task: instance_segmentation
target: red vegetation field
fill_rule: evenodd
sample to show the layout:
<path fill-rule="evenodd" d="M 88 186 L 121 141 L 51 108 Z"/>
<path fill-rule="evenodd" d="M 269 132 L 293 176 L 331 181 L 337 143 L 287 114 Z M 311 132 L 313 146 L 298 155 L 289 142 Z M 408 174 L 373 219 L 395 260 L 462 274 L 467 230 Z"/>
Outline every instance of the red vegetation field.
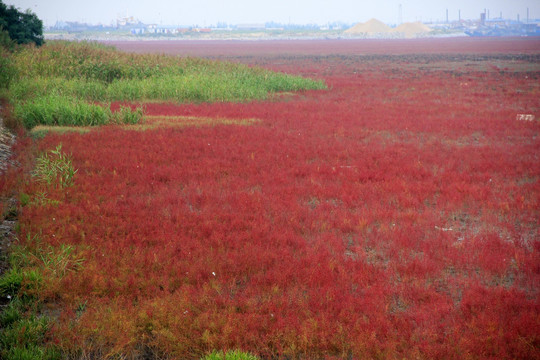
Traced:
<path fill-rule="evenodd" d="M 284 95 L 267 102 L 187 105 L 145 104 L 148 115 L 261 120 L 253 124 L 155 128 L 145 131 L 127 131 L 120 127 L 108 127 L 85 134 L 49 135 L 38 143 L 41 150 L 52 149 L 60 142 L 78 169 L 73 187 L 48 196 L 60 201 L 59 205 L 24 207 L 21 219 L 21 234 L 41 234 L 42 241 L 53 246 L 73 244 L 77 256 L 84 259 L 83 270 L 50 277 L 45 297 L 59 316 L 50 338 L 64 349 L 82 348 L 86 354 L 117 353 L 192 358 L 215 349 L 243 349 L 267 359 L 278 355 L 285 358 L 540 359 L 540 239 L 539 235 L 540 153 L 540 122 L 517 120 L 517 114 L 540 115 L 539 41 L 522 39 L 478 42 L 465 39 L 448 41 L 452 50 L 421 50 L 417 41 L 399 42 L 399 56 L 349 53 L 339 41 L 316 57 L 313 43 L 299 43 L 283 55 L 268 42 L 257 55 L 252 44 L 235 44 L 247 53 L 226 53 L 236 60 L 326 80 L 329 90 Z M 121 45 L 120 49 L 146 51 L 157 43 Z"/>

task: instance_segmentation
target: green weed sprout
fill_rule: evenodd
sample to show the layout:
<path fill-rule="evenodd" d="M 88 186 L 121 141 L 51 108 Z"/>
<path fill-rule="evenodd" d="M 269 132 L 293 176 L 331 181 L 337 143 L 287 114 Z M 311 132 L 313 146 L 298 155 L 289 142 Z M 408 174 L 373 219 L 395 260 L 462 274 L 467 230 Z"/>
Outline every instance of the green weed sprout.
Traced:
<path fill-rule="evenodd" d="M 60 143 L 55 149 L 45 153 L 38 157 L 35 170 L 32 175 L 40 181 L 45 183 L 48 185 L 55 183 L 58 188 L 71 187 L 75 181 L 73 179 L 78 170 L 73 167 L 72 161 L 70 156 L 62 152 L 62 146 Z"/>

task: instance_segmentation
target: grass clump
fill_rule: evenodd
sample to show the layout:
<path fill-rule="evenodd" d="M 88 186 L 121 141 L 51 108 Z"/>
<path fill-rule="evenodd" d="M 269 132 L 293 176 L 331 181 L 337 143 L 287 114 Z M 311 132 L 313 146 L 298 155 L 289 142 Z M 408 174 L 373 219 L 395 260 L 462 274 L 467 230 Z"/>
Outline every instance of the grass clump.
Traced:
<path fill-rule="evenodd" d="M 234 350 L 228 352 L 218 351 L 214 351 L 206 356 L 201 360 L 257 360 L 259 358 L 249 353 L 238 350 Z"/>
<path fill-rule="evenodd" d="M 50 326 L 50 320 L 46 317 L 37 316 L 33 314 L 28 315 L 28 304 L 18 299 L 16 301 L 12 301 L 0 316 L 0 321 L 2 328 L 0 335 L 0 354 L 2 359 L 11 360 L 24 360 L 47 359 L 52 360 L 61 358 L 60 352 L 52 346 L 44 346 L 43 344 Z"/>
<path fill-rule="evenodd" d="M 40 301 L 33 295 L 38 287 L 42 286 L 42 277 L 39 271 L 31 268 L 16 259 L 26 259 L 27 255 L 22 247 L 16 247 L 13 252 L 10 261 L 12 268 L 0 277 L 0 295 L 10 301 L 0 314 L 0 358 L 8 360 L 13 359 L 61 359 L 59 351 L 52 346 L 45 345 L 45 340 L 51 324 L 49 317 L 39 314 Z"/>
<path fill-rule="evenodd" d="M 51 360 L 64 358 L 60 350 L 48 341 L 48 336 L 53 320 L 46 315 L 44 301 L 38 294 L 42 293 L 44 288 L 51 289 L 51 284 L 57 282 L 65 276 L 67 272 L 81 270 L 85 260 L 78 254 L 72 245 L 63 245 L 56 247 L 45 244 L 39 235 L 28 235 L 11 247 L 8 264 L 12 267 L 0 277 L 0 297 L 10 302 L 0 311 L 0 359 L 47 359 Z"/>
<path fill-rule="evenodd" d="M 15 107 L 15 113 L 22 121 L 25 128 L 30 129 L 38 125 L 52 125 L 65 126 L 69 125 L 78 126 L 88 126 L 103 125 L 109 122 L 110 114 L 110 110 L 98 105 L 95 105 L 79 101 L 75 98 L 57 95 L 47 95 L 49 96 L 39 97 L 26 102 L 18 103 Z"/>
<path fill-rule="evenodd" d="M 237 102 L 266 99 L 271 93 L 315 89 L 322 89 L 327 86 L 322 82 L 244 65 L 192 58 L 183 58 L 161 55 L 122 53 L 111 47 L 95 43 L 51 41 L 41 47 L 23 47 L 2 58 L 2 65 L 6 65 L 0 76 L 7 91 L 10 101 L 15 107 L 16 114 L 26 128 L 30 129 L 38 125 L 65 126 L 91 126 L 112 123 L 131 123 L 143 119 L 139 109 L 129 114 L 124 108 L 119 115 L 111 112 L 109 103 L 113 101 L 143 102 L 148 101 L 205 102 L 228 101 Z"/>
<path fill-rule="evenodd" d="M 125 106 L 121 106 L 119 110 L 112 114 L 112 122 L 119 124 L 125 124 L 132 125 L 140 123 L 142 120 L 144 115 L 143 113 L 143 109 L 139 107 L 133 111 L 130 107 Z"/>
<path fill-rule="evenodd" d="M 62 152 L 62 146 L 60 143 L 55 150 L 51 150 L 43 154 L 37 158 L 36 165 L 33 175 L 35 177 L 40 181 L 45 183 L 48 185 L 55 184 L 59 188 L 69 187 L 73 185 L 73 178 L 77 171 L 73 166 L 72 161 L 70 156 Z"/>
<path fill-rule="evenodd" d="M 25 128 L 31 129 L 39 125 L 52 126 L 94 126 L 103 125 L 111 123 L 120 124 L 132 124 L 140 122 L 143 118 L 143 111 L 140 107 L 134 110 L 128 107 L 122 107 L 119 112 L 113 112 L 107 107 L 81 101 L 73 96 L 66 96 L 53 94 L 34 98 L 25 102 L 20 102 L 16 103 L 14 111 L 16 116 L 20 119 Z"/>

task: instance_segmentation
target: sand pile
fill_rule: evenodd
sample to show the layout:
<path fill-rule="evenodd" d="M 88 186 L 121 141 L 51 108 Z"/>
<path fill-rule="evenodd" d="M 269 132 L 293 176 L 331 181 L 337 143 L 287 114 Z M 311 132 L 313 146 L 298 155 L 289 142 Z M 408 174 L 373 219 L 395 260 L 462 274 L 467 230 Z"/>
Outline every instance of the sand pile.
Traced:
<path fill-rule="evenodd" d="M 359 23 L 344 32 L 350 34 L 361 34 L 372 35 L 376 34 L 389 33 L 392 29 L 388 26 L 380 21 L 376 19 L 372 19 L 364 23 Z"/>
<path fill-rule="evenodd" d="M 392 28 L 392 32 L 399 34 L 404 37 L 408 38 L 412 38 L 424 34 L 428 33 L 432 30 L 427 26 L 420 22 L 416 22 L 412 23 L 408 23 L 404 23 L 393 29 Z"/>
<path fill-rule="evenodd" d="M 401 24 L 395 28 L 391 28 L 382 22 L 376 19 L 372 19 L 364 23 L 359 23 L 344 32 L 345 34 L 354 35 L 358 35 L 371 38 L 375 37 L 378 38 L 412 38 L 422 36 L 430 32 L 430 28 L 420 22 L 410 22 Z"/>

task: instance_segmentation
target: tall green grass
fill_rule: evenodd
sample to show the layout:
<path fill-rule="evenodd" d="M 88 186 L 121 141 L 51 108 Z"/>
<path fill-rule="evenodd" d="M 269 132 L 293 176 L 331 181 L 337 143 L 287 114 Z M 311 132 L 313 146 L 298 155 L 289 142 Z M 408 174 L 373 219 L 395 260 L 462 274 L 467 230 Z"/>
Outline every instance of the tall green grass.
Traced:
<path fill-rule="evenodd" d="M 264 99 L 274 92 L 323 89 L 327 86 L 322 82 L 244 65 L 193 58 L 186 58 L 149 54 L 144 55 L 123 53 L 102 44 L 83 42 L 66 42 L 52 41 L 39 48 L 31 47 L 20 48 L 2 61 L 11 67 L 6 75 L 9 97 L 25 127 L 30 128 L 37 125 L 99 125 L 119 119 L 106 109 L 111 101 L 143 102 L 148 101 L 201 102 L 239 102 Z"/>
<path fill-rule="evenodd" d="M 25 128 L 30 129 L 38 125 L 55 126 L 94 126 L 103 125 L 111 123 L 122 124 L 135 124 L 142 120 L 143 116 L 143 111 L 141 106 L 134 110 L 128 107 L 121 107 L 120 111 L 116 112 L 112 112 L 109 107 L 85 102 L 72 95 L 67 96 L 54 94 L 48 95 L 44 95 L 32 98 L 24 102 L 20 101 L 15 104 L 14 111 L 15 115 L 20 119 Z"/>
<path fill-rule="evenodd" d="M 69 155 L 62 152 L 62 146 L 60 143 L 56 148 L 39 156 L 36 160 L 36 167 L 33 174 L 38 180 L 47 184 L 48 185 L 56 184 L 57 187 L 62 188 L 72 186 L 74 181 L 73 178 L 77 171 L 73 166 L 71 158 Z"/>
<path fill-rule="evenodd" d="M 58 95 L 46 95 L 31 99 L 25 102 L 18 102 L 14 109 L 15 115 L 22 119 L 23 123 L 26 128 L 32 128 L 38 125 L 53 125 L 66 126 L 70 125 L 81 126 L 103 125 L 109 122 L 110 114 L 110 110 L 98 105 L 95 105 L 80 101 L 77 98 Z"/>

